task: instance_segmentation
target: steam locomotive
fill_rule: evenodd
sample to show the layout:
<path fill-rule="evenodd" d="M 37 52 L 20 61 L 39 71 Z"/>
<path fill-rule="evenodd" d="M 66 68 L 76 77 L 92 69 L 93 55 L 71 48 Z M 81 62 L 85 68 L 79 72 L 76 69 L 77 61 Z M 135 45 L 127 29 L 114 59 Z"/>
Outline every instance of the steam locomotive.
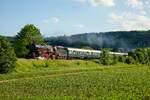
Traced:
<path fill-rule="evenodd" d="M 42 59 L 95 59 L 100 57 L 101 51 L 97 50 L 90 50 L 84 49 L 74 48 L 59 46 L 42 45 L 36 45 L 32 44 L 34 45 L 30 45 L 28 48 L 30 52 L 29 53 L 27 56 L 27 58 L 37 59 L 35 58 Z M 124 53 L 112 52 L 108 52 L 113 55 L 118 55 L 127 56 L 128 54 L 129 53 Z"/>

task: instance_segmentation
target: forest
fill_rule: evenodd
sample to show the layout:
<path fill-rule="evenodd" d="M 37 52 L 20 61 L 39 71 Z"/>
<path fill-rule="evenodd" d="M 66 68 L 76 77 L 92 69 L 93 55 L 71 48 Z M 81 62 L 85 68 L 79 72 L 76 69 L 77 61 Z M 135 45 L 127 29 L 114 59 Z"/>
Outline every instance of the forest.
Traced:
<path fill-rule="evenodd" d="M 84 48 L 89 47 L 93 49 L 97 49 L 99 50 L 101 48 L 111 48 L 116 49 L 121 48 L 128 49 L 141 48 L 150 47 L 150 30 L 148 31 L 125 31 L 111 32 L 101 33 L 103 32 L 97 33 L 87 33 L 74 35 L 68 36 L 67 36 L 49 37 L 45 38 L 46 43 L 50 44 L 51 45 L 59 45 L 63 46 L 72 47 Z"/>

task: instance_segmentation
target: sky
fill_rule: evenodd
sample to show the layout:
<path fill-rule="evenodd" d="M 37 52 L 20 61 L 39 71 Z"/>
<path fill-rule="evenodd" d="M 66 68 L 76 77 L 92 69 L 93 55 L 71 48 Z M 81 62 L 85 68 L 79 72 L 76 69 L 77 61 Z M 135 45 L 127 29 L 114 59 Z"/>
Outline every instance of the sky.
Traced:
<path fill-rule="evenodd" d="M 150 0 L 0 0 L 0 35 L 10 36 L 14 36 L 15 35 L 27 24 L 33 24 L 38 28 L 39 28 L 43 36 L 51 36 L 68 35 L 81 33 L 98 32 L 120 31 L 143 30 L 149 30 L 150 28 Z"/>

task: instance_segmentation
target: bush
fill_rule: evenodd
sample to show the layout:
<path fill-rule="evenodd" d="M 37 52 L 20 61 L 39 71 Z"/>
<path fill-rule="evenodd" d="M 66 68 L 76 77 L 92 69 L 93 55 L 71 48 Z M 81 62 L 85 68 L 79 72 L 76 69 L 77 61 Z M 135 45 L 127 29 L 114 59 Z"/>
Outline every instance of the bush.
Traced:
<path fill-rule="evenodd" d="M 129 55 L 126 59 L 126 63 L 129 64 L 135 64 L 135 62 L 134 58 L 133 58 L 130 56 Z"/>
<path fill-rule="evenodd" d="M 113 57 L 109 54 L 109 50 L 107 49 L 103 49 L 101 54 L 100 55 L 100 63 L 104 65 L 111 65 L 112 63 L 112 59 Z"/>
<path fill-rule="evenodd" d="M 7 73 L 11 71 L 15 68 L 16 60 L 16 56 L 13 49 L 11 48 L 10 44 L 4 37 L 0 36 L 0 74 L 2 74 Z"/>
<path fill-rule="evenodd" d="M 150 65 L 150 48 L 139 48 L 137 49 L 133 52 L 129 53 L 129 57 L 130 55 L 133 59 L 134 57 L 135 62 L 139 64 L 141 64 Z"/>
<path fill-rule="evenodd" d="M 77 63 L 78 67 L 80 64 L 79 60 Z"/>
<path fill-rule="evenodd" d="M 119 56 L 118 59 L 119 62 L 125 63 L 126 58 L 123 56 Z"/>
<path fill-rule="evenodd" d="M 115 55 L 113 57 L 113 62 L 112 63 L 113 65 L 118 63 L 118 57 L 119 56 Z"/>
<path fill-rule="evenodd" d="M 49 67 L 49 63 L 48 62 L 44 62 L 46 63 L 42 66 L 45 68 Z"/>

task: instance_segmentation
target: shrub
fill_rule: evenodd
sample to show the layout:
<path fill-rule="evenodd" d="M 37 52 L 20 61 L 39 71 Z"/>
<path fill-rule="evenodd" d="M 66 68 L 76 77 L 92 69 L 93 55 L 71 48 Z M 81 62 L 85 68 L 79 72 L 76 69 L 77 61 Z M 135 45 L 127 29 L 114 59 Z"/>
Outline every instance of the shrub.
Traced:
<path fill-rule="evenodd" d="M 78 60 L 77 63 L 78 67 L 80 64 L 80 62 Z"/>
<path fill-rule="evenodd" d="M 134 58 L 133 58 L 130 56 L 129 55 L 126 59 L 126 63 L 129 64 L 135 64 L 135 62 Z"/>
<path fill-rule="evenodd" d="M 118 59 L 119 62 L 125 63 L 126 58 L 123 56 L 119 56 Z"/>
<path fill-rule="evenodd" d="M 135 52 L 129 53 L 129 57 L 130 55 L 133 59 L 134 57 L 134 60 L 137 62 L 135 63 L 141 64 L 150 65 L 150 48 L 139 48 L 134 51 Z"/>
<path fill-rule="evenodd" d="M 100 55 L 100 63 L 104 65 L 111 65 L 112 63 L 112 57 L 109 53 L 109 50 L 107 49 L 103 49 L 101 54 Z"/>
<path fill-rule="evenodd" d="M 11 47 L 9 41 L 8 43 L 8 39 L 7 41 L 4 37 L 0 36 L 0 74 L 2 74 L 7 73 L 11 71 L 15 68 L 16 60 L 16 56 L 13 49 Z"/>
<path fill-rule="evenodd" d="M 49 67 L 49 63 L 48 62 L 44 62 L 46 63 L 42 66 L 45 68 Z"/>
<path fill-rule="evenodd" d="M 112 64 L 117 64 L 118 62 L 118 56 L 114 55 L 113 57 L 113 61 Z"/>

